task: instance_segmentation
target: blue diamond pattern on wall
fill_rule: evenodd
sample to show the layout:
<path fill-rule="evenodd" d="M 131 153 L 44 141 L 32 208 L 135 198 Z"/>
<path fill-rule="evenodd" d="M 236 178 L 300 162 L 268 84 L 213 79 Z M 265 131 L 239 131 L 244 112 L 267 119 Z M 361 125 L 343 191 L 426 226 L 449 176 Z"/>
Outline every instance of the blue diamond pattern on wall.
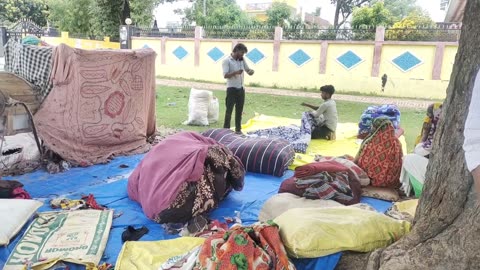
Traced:
<path fill-rule="evenodd" d="M 404 53 L 397 57 L 392 60 L 393 64 L 403 71 L 406 72 L 411 70 L 416 67 L 422 63 L 422 60 L 421 60 L 411 53 L 407 51 L 407 52 Z"/>
<path fill-rule="evenodd" d="M 363 59 L 353 52 L 349 50 L 350 51 L 348 51 L 340 56 L 336 59 L 342 66 L 348 70 L 352 69 L 353 68 L 363 62 Z"/>
<path fill-rule="evenodd" d="M 188 55 L 188 53 L 182 46 L 178 46 L 173 52 L 174 55 L 180 60 L 181 60 Z"/>
<path fill-rule="evenodd" d="M 214 62 L 217 62 L 224 57 L 225 54 L 219 49 L 216 47 L 212 48 L 207 54 Z"/>
<path fill-rule="evenodd" d="M 259 62 L 265 58 L 265 56 L 261 51 L 256 48 L 252 49 L 254 50 L 249 51 L 246 55 L 247 58 L 255 64 L 259 63 Z"/>
<path fill-rule="evenodd" d="M 289 59 L 299 67 L 304 65 L 306 63 L 312 59 L 310 56 L 301 49 L 298 50 L 289 56 Z"/>

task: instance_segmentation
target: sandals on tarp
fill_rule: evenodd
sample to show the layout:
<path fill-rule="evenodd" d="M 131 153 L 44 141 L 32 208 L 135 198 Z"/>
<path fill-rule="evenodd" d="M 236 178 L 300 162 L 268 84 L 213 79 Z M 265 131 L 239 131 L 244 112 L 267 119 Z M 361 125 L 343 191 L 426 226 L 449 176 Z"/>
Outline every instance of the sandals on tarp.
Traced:
<path fill-rule="evenodd" d="M 141 237 L 149 232 L 148 228 L 147 228 L 144 226 L 138 229 L 136 229 L 132 226 L 128 226 L 124 232 L 122 234 L 122 240 L 123 242 L 128 241 L 136 241 L 140 239 Z"/>

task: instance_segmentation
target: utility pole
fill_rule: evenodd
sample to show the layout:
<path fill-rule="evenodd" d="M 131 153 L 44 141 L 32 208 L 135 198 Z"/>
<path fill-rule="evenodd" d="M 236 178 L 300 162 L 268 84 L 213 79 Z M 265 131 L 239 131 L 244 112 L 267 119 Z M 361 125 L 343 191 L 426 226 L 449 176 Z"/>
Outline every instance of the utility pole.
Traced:
<path fill-rule="evenodd" d="M 203 14 L 204 18 L 206 15 L 206 1 L 208 0 L 203 0 Z"/>

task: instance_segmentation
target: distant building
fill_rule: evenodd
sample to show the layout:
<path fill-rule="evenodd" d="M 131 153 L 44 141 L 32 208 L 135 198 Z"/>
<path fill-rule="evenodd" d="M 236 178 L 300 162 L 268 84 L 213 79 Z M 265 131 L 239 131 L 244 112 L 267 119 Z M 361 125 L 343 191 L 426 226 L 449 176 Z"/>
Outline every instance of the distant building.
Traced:
<path fill-rule="evenodd" d="M 463 15 L 464 13 L 467 0 L 442 0 L 441 5 L 441 9 L 442 7 L 445 11 L 446 9 L 446 14 L 444 22 L 447 23 L 461 23 L 463 19 Z"/>
<path fill-rule="evenodd" d="M 447 8 L 450 1 L 451 0 L 441 0 L 440 5 L 440 10 L 445 11 Z"/>
<path fill-rule="evenodd" d="M 308 25 L 313 27 L 314 26 L 324 29 L 330 28 L 332 25 L 329 21 L 324 19 L 319 16 L 318 16 L 313 13 L 304 13 L 304 16 L 303 21 Z"/>
<path fill-rule="evenodd" d="M 256 18 L 261 21 L 266 21 L 267 19 L 267 10 L 271 7 L 274 2 L 283 2 L 287 4 L 291 9 L 292 10 L 292 14 L 297 14 L 301 12 L 301 8 L 298 3 L 298 0 L 259 0 L 256 2 L 251 2 L 247 3 L 242 7 L 245 12 L 251 16 Z"/>

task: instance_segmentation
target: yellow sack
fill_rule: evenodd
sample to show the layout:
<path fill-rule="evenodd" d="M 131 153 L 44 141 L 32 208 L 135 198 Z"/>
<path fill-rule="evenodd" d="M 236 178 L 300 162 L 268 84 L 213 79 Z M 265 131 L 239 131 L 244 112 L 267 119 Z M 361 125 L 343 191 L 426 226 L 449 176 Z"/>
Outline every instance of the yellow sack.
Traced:
<path fill-rule="evenodd" d="M 336 207 L 323 209 L 315 208 L 291 209 L 281 215 L 273 221 L 280 226 L 280 235 L 289 255 L 296 258 L 314 258 L 328 255 L 347 250 L 361 252 L 369 252 L 379 248 L 383 248 L 396 241 L 409 232 L 411 226 L 409 222 L 396 220 L 374 211 L 365 210 L 354 207 Z"/>
<path fill-rule="evenodd" d="M 410 199 L 412 200 L 408 200 L 400 202 L 395 203 L 394 206 L 396 209 L 397 210 L 401 212 L 407 213 L 413 217 L 415 216 L 416 211 L 418 204 L 418 199 Z"/>
<path fill-rule="evenodd" d="M 152 241 L 148 242 L 144 241 L 127 241 L 123 246 L 116 263 L 115 270 L 156 270 L 169 259 L 175 256 L 182 255 L 203 244 L 205 238 L 185 237 L 175 239 L 171 240 Z"/>
<path fill-rule="evenodd" d="M 418 199 L 411 199 L 413 200 L 409 200 L 395 203 L 395 204 L 386 211 L 386 215 L 399 220 L 413 221 L 416 211 L 418 204 Z"/>

